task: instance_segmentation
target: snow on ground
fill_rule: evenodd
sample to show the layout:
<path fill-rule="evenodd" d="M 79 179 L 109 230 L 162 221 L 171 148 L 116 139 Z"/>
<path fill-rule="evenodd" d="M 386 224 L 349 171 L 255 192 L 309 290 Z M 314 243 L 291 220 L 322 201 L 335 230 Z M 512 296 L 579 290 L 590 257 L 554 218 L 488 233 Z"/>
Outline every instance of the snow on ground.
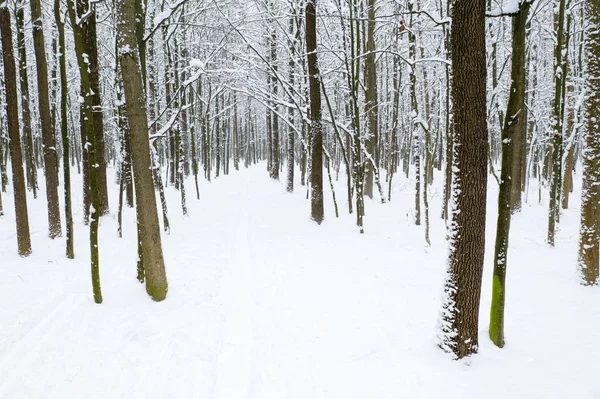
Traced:
<path fill-rule="evenodd" d="M 25 260 L 17 257 L 12 192 L 3 195 L 6 213 L 0 220 L 0 398 L 274 398 L 600 398 L 596 364 L 600 358 L 600 289 L 579 286 L 575 273 L 579 193 L 573 194 L 572 208 L 564 212 L 554 250 L 545 245 L 547 203 L 537 204 L 537 183 L 532 183 L 530 201 L 514 219 L 507 277 L 506 348 L 498 350 L 487 338 L 497 195 L 496 183 L 491 178 L 486 261 L 481 308 L 480 353 L 465 361 L 452 361 L 435 346 L 434 341 L 445 267 L 445 229 L 440 217 L 441 178 L 431 188 L 432 247 L 425 247 L 423 228 L 413 225 L 413 184 L 397 177 L 392 203 L 367 202 L 366 235 L 359 235 L 346 209 L 343 177 L 337 189 L 341 218 L 335 219 L 330 195 L 326 194 L 326 220 L 320 227 L 310 221 L 305 189 L 298 184 L 293 196 L 284 192 L 284 185 L 270 180 L 263 164 L 201 184 L 201 201 L 195 200 L 192 179 L 187 182 L 189 217 L 182 217 L 178 191 L 168 188 L 169 213 L 173 229 L 163 240 L 170 294 L 163 303 L 152 302 L 136 279 L 135 212 L 126 208 L 123 239 L 118 238 L 115 214 L 101 220 L 101 276 L 104 304 L 93 304 L 86 228 L 82 224 L 80 181 L 75 185 L 76 261 L 64 257 L 64 241 L 47 239 L 44 194 L 37 200 L 29 199 L 34 254 Z M 116 210 L 116 186 L 111 186 L 111 209 Z"/>

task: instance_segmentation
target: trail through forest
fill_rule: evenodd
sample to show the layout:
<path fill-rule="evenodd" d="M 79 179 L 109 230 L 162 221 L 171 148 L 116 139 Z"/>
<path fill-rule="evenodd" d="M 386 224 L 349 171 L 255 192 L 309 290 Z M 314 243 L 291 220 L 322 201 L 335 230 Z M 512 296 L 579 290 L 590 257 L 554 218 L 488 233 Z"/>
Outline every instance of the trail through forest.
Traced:
<path fill-rule="evenodd" d="M 0 398 L 299 398 L 450 398 L 473 397 L 498 398 L 594 398 L 600 395 L 595 380 L 600 349 L 595 332 L 600 329 L 600 292 L 579 285 L 575 268 L 579 206 L 578 179 L 571 208 L 564 212 L 554 250 L 544 243 L 547 198 L 537 205 L 536 182 L 532 182 L 529 201 L 514 219 L 507 290 L 506 348 L 498 349 L 487 339 L 492 260 L 486 257 L 480 318 L 480 352 L 475 358 L 453 362 L 435 346 L 436 320 L 445 270 L 444 223 L 440 216 L 443 179 L 435 179 L 431 191 L 432 247 L 425 247 L 422 228 L 413 224 L 411 182 L 398 178 L 391 203 L 381 205 L 376 199 L 366 203 L 365 235 L 358 234 L 352 214 L 335 218 L 329 190 L 325 197 L 325 221 L 320 227 L 309 220 L 305 188 L 298 183 L 295 194 L 286 194 L 284 186 L 268 178 L 263 163 L 201 185 L 201 200 L 188 200 L 189 217 L 184 217 L 175 205 L 170 208 L 171 234 L 162 236 L 169 284 L 168 300 L 154 304 L 136 279 L 135 210 L 125 209 L 123 239 L 118 238 L 116 215 L 110 214 L 100 221 L 101 278 L 105 303 L 94 305 L 90 284 L 87 228 L 83 226 L 81 190 L 74 190 L 76 260 L 65 259 L 63 240 L 48 239 L 44 201 L 29 199 L 34 253 L 26 260 L 16 255 L 13 202 L 5 201 L 6 214 L 0 221 L 0 251 L 3 265 L 0 278 Z M 490 178 L 487 247 L 492 255 L 497 184 Z M 170 186 L 166 193 L 170 204 L 177 204 L 179 193 Z M 341 175 L 336 189 L 343 193 L 345 181 Z M 79 174 L 74 185 L 80 187 Z"/>

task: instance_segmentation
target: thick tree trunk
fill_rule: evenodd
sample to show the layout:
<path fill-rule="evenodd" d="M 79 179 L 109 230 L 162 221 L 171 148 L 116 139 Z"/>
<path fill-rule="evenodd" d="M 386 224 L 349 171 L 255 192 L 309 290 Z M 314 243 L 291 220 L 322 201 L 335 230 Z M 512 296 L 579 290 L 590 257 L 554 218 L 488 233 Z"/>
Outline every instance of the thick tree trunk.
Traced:
<path fill-rule="evenodd" d="M 61 236 L 61 222 L 59 205 L 58 186 L 59 181 L 58 174 L 58 164 L 55 138 L 50 111 L 49 86 L 45 47 L 43 21 L 40 0 L 30 0 L 32 19 L 34 44 L 37 72 L 39 111 L 42 129 L 43 149 L 46 180 L 46 192 L 48 211 L 49 235 L 52 239 Z"/>
<path fill-rule="evenodd" d="M 143 248 L 143 262 L 146 280 L 146 290 L 153 300 L 158 301 L 165 299 L 168 287 L 162 250 L 161 238 L 153 180 L 152 178 L 147 116 L 145 106 L 145 97 L 137 50 L 138 47 L 135 34 L 135 2 L 118 2 L 118 21 L 119 52 L 125 92 L 126 106 L 131 131 L 134 178 L 138 221 L 140 228 L 140 241 Z"/>
<path fill-rule="evenodd" d="M 586 117 L 586 127 L 584 135 L 584 151 L 582 151 L 583 165 L 583 173 L 581 218 L 578 265 L 582 284 L 587 285 L 595 285 L 599 283 L 600 243 L 600 3 L 596 1 L 587 1 L 585 5 L 586 18 L 589 25 L 586 35 L 586 42 L 585 47 L 587 62 L 585 111 Z"/>
<path fill-rule="evenodd" d="M 308 0 L 306 7 L 306 40 L 310 95 L 311 142 L 311 172 L 310 176 L 311 192 L 311 218 L 319 224 L 323 221 L 324 217 L 323 190 L 323 146 L 320 80 L 320 75 L 317 54 L 316 11 L 316 0 Z"/>
<path fill-rule="evenodd" d="M 449 233 L 449 257 L 438 345 L 444 350 L 452 353 L 459 359 L 476 352 L 478 348 L 479 307 L 485 244 L 488 143 L 488 136 L 486 112 L 486 57 L 485 34 L 485 0 L 455 0 L 453 9 L 451 38 L 452 54 L 452 95 L 454 122 L 454 147 L 452 209 Z"/>
<path fill-rule="evenodd" d="M 18 106 L 16 101 L 7 100 L 6 104 L 8 128 L 10 140 L 10 155 L 12 166 L 12 176 L 14 195 L 14 199 L 18 248 L 19 255 L 23 257 L 30 255 L 32 251 L 31 244 L 28 218 L 27 201 L 19 128 L 19 123 Z M 5 2 L 0 8 L 0 30 L 2 45 L 4 72 L 4 80 L 7 99 L 16 99 L 18 95 L 17 92 L 17 81 L 16 68 L 13 49 L 13 42 L 10 17 L 10 13 Z M 0 153 L 0 157 L 4 156 Z"/>

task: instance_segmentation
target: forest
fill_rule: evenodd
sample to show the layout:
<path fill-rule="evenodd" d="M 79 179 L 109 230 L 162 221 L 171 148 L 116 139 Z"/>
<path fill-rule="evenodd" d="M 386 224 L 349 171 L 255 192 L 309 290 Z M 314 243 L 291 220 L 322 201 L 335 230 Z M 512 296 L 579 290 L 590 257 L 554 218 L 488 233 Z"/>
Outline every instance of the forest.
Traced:
<path fill-rule="evenodd" d="M 600 1 L 589 0 L 0 0 L 0 300 L 0 398 L 385 398 L 389 397 L 458 398 L 599 398 L 595 363 L 600 353 Z"/>

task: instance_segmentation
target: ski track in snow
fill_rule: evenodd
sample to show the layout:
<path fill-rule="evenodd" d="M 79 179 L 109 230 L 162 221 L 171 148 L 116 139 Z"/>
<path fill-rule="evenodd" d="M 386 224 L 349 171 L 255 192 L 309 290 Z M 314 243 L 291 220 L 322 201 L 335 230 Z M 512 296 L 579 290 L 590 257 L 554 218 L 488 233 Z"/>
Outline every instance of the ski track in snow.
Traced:
<path fill-rule="evenodd" d="M 223 277 L 224 281 L 221 294 L 228 301 L 225 326 L 221 338 L 221 348 L 219 352 L 217 363 L 216 386 L 213 397 L 218 399 L 238 397 L 247 397 L 251 391 L 253 379 L 251 375 L 254 360 L 253 356 L 254 338 L 254 324 L 251 318 L 253 311 L 252 297 L 253 281 L 252 275 L 249 269 L 253 259 L 249 254 L 250 239 L 247 226 L 247 182 L 244 182 L 240 201 L 236 203 L 237 207 L 231 231 L 232 235 L 228 252 L 227 269 Z"/>
<path fill-rule="evenodd" d="M 397 398 L 600 398 L 595 365 L 600 355 L 600 290 L 578 286 L 575 271 L 579 197 L 579 180 L 571 201 L 572 208 L 563 213 L 555 250 L 544 244 L 547 202 L 524 204 L 523 211 L 514 216 L 507 277 L 506 348 L 497 350 L 487 339 L 497 188 L 491 178 L 488 202 L 487 253 L 480 312 L 480 353 L 467 361 L 453 362 L 433 344 L 445 267 L 444 223 L 439 219 L 441 175 L 430 189 L 431 248 L 424 246 L 423 228 L 412 225 L 413 185 L 402 178 L 395 179 L 394 201 L 385 205 L 366 201 L 365 236 L 357 233 L 354 216 L 346 214 L 344 178 L 340 176 L 337 191 L 341 217 L 335 219 L 328 184 L 325 192 L 326 220 L 320 227 L 309 220 L 310 205 L 305 197 L 307 188 L 296 182 L 296 193 L 287 194 L 282 183 L 270 180 L 262 164 L 201 185 L 201 200 L 188 196 L 189 218 L 181 215 L 179 192 L 167 187 L 171 235 L 162 235 L 170 294 L 163 303 L 152 302 L 136 279 L 135 211 L 124 209 L 124 238 L 118 239 L 114 214 L 101 220 L 100 263 L 104 303 L 96 306 L 92 299 L 86 227 L 81 224 L 80 176 L 75 175 L 74 197 L 76 260 L 64 259 L 64 239 L 49 240 L 46 236 L 44 193 L 29 201 L 34 254 L 26 260 L 17 257 L 11 192 L 3 194 L 6 215 L 0 219 L 0 377 L 0 399 L 28 398 L 212 398 L 216 399 Z M 502 380 L 504 389 L 492 389 Z"/>

